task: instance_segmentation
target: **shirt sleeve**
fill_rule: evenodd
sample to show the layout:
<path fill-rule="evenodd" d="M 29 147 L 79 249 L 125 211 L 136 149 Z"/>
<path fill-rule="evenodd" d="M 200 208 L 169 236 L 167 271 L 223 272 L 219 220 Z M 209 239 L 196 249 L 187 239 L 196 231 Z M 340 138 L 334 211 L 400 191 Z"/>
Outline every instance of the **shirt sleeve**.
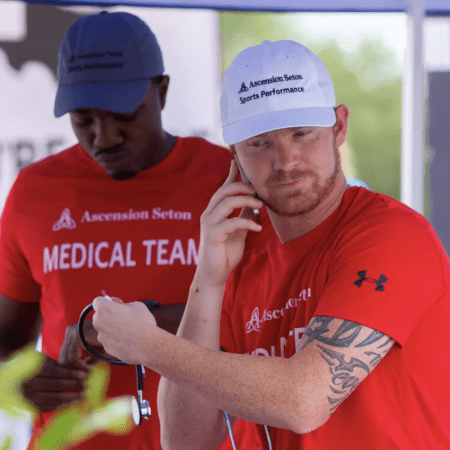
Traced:
<path fill-rule="evenodd" d="M 449 281 L 449 262 L 444 249 L 431 225 L 421 216 L 413 212 L 396 211 L 389 215 L 371 216 L 362 221 L 341 239 L 335 249 L 330 263 L 328 279 L 314 316 L 330 316 L 352 321 L 379 331 L 391 337 L 401 345 L 405 344 L 412 330 L 432 306 L 439 300 L 447 300 Z"/>
<path fill-rule="evenodd" d="M 9 194 L 2 212 L 0 223 L 0 294 L 13 300 L 34 302 L 40 300 L 40 287 L 33 277 L 27 260 L 21 246 L 21 239 L 17 232 L 20 218 L 17 212 L 17 201 L 22 197 L 26 202 L 26 195 L 18 196 L 19 186 L 18 178 L 14 184 Z"/>

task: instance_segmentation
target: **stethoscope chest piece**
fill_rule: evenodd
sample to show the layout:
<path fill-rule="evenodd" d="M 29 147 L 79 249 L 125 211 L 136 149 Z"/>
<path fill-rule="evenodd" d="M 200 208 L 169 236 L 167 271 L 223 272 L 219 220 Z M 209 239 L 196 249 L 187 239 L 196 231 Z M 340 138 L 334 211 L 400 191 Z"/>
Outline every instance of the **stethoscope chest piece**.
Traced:
<path fill-rule="evenodd" d="M 141 400 L 134 396 L 130 399 L 131 403 L 132 418 L 136 426 L 140 425 L 142 421 L 142 417 L 148 420 L 151 416 L 151 408 L 147 400 Z"/>

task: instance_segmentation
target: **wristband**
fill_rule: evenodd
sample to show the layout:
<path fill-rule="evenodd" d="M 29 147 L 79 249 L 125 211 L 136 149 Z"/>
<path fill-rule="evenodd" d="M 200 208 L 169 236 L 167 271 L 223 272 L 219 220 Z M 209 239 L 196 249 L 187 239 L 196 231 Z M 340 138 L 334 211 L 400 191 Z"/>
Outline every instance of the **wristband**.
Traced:
<path fill-rule="evenodd" d="M 151 312 L 157 308 L 161 307 L 157 300 L 145 300 L 141 302 L 144 303 L 146 305 L 150 312 Z"/>

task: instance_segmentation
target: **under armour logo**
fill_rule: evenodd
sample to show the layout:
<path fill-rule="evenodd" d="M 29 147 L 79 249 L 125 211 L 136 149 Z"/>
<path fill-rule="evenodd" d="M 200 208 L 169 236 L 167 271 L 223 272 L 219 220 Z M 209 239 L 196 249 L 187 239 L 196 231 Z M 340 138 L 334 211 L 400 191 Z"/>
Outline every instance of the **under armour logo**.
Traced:
<path fill-rule="evenodd" d="M 366 277 L 366 273 L 367 271 L 363 270 L 365 271 L 361 271 L 357 272 L 357 275 L 361 278 L 353 283 L 360 288 L 362 284 L 365 281 L 376 284 L 376 286 L 375 290 L 378 291 L 384 291 L 384 288 L 383 283 L 387 281 L 388 279 L 385 275 L 381 274 L 380 275 L 379 279 L 377 280 L 373 278 Z"/>
<path fill-rule="evenodd" d="M 247 322 L 246 327 L 246 333 L 249 333 L 253 331 L 259 332 L 260 330 L 260 323 L 259 310 L 257 306 L 253 311 L 249 322 Z"/>
<path fill-rule="evenodd" d="M 239 94 L 243 92 L 245 92 L 249 91 L 249 89 L 245 84 L 245 82 L 242 82 L 241 87 L 238 93 Z"/>
<path fill-rule="evenodd" d="M 58 231 L 62 229 L 72 229 L 76 228 L 76 223 L 71 217 L 71 216 L 69 208 L 65 208 L 62 212 L 60 218 L 53 224 L 52 229 L 54 231 Z"/>

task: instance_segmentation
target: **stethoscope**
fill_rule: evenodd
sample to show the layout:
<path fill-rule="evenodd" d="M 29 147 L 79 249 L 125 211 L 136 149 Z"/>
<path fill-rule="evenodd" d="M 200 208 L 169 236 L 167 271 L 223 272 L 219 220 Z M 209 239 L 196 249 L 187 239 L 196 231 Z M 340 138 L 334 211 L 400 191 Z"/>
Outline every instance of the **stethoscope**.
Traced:
<path fill-rule="evenodd" d="M 138 427 L 141 423 L 143 418 L 148 420 L 151 416 L 151 408 L 149 402 L 143 399 L 143 379 L 145 376 L 145 368 L 140 364 L 136 366 L 137 390 L 138 397 L 131 397 L 131 408 L 133 421 Z M 93 349 L 87 341 L 84 334 L 83 326 L 87 316 L 93 309 L 93 304 L 89 304 L 81 313 L 78 323 L 78 330 L 80 339 L 88 352 L 95 357 L 108 363 L 118 365 L 126 365 L 128 364 L 120 360 L 112 359 L 100 354 Z M 143 302 L 151 312 L 158 306 L 158 302 L 153 300 L 148 301 L 143 301 Z M 112 301 L 110 297 L 103 293 L 104 297 Z"/>
<path fill-rule="evenodd" d="M 145 376 L 145 370 L 143 365 L 136 365 L 137 389 L 138 397 L 132 397 L 131 400 L 132 416 L 133 420 L 138 427 L 142 423 L 142 418 L 149 419 L 151 415 L 151 408 L 148 401 L 143 399 L 143 379 Z M 108 363 L 119 365 L 128 365 L 122 361 L 109 358 L 95 351 L 86 340 L 83 327 L 87 316 L 93 309 L 93 305 L 89 304 L 81 313 L 78 323 L 78 330 L 80 339 L 88 352 L 95 357 Z M 237 450 L 230 419 L 228 413 L 224 411 L 223 413 L 225 418 L 233 450 Z M 143 302 L 151 312 L 158 306 L 158 302 L 153 300 L 148 301 L 143 301 Z M 272 450 L 272 444 L 270 434 L 267 425 L 264 425 L 264 427 L 269 446 L 269 450 Z M 103 296 L 109 300 L 112 301 L 111 297 L 102 292 Z"/>
<path fill-rule="evenodd" d="M 231 422 L 229 416 L 227 412 L 223 411 L 224 416 L 227 424 L 229 434 L 233 450 L 237 450 L 237 448 L 232 429 Z M 264 427 L 269 447 L 269 450 L 273 450 L 272 443 L 269 431 L 267 425 L 264 425 Z"/>

